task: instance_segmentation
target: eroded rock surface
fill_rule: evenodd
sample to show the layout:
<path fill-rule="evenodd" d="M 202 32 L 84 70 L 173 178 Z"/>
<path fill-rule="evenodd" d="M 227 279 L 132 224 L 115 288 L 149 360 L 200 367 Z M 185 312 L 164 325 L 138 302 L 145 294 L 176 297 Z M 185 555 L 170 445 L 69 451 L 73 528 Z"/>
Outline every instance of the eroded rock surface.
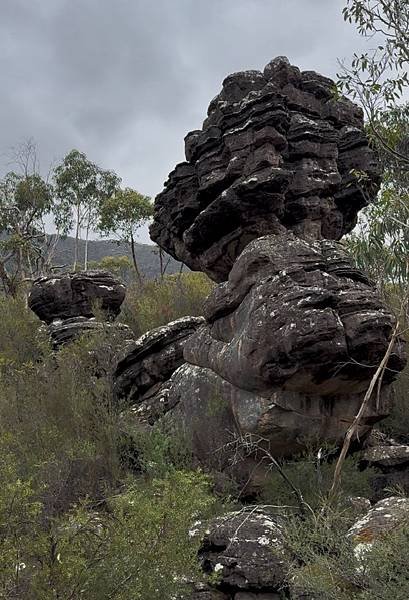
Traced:
<path fill-rule="evenodd" d="M 31 289 L 28 300 L 29 306 L 40 319 L 48 324 L 57 319 L 64 320 L 77 317 L 91 318 L 96 316 L 95 311 L 101 311 L 111 317 L 115 317 L 119 314 L 121 305 L 125 297 L 126 289 L 124 284 L 106 271 L 85 271 L 73 273 L 65 273 L 51 277 L 43 277 L 35 280 Z"/>
<path fill-rule="evenodd" d="M 114 374 L 116 396 L 131 405 L 138 405 L 137 412 L 141 420 L 153 421 L 165 410 L 163 406 L 166 392 L 164 388 L 174 371 L 184 363 L 183 352 L 184 345 L 188 339 L 205 320 L 201 317 L 184 317 L 152 330 L 141 336 L 138 340 L 129 343 L 122 353 Z"/>
<path fill-rule="evenodd" d="M 121 330 L 129 340 L 133 338 L 131 330 L 124 325 L 112 323 L 113 319 L 119 314 L 122 303 L 125 297 L 126 289 L 125 285 L 106 271 L 86 271 L 73 273 L 64 273 L 51 277 L 42 277 L 34 281 L 28 299 L 29 306 L 38 317 L 48 325 L 48 331 L 55 350 L 87 332 L 104 329 L 108 326 Z M 95 318 L 97 314 L 105 318 L 108 323 L 103 322 Z"/>
<path fill-rule="evenodd" d="M 288 566 L 288 559 L 284 552 L 282 527 L 276 518 L 265 512 L 254 510 L 233 512 L 216 518 L 205 524 L 196 524 L 190 534 L 197 534 L 204 530 L 199 556 L 204 573 L 214 575 L 216 582 L 213 587 L 229 595 L 226 597 L 242 600 L 275 598 L 274 594 L 283 586 Z"/>
<path fill-rule="evenodd" d="M 367 514 L 356 522 L 351 528 L 348 533 L 349 536 L 355 544 L 371 544 L 375 541 L 394 529 L 401 527 L 409 523 L 409 498 L 393 496 L 384 499 L 378 502 L 369 510 Z"/>
<path fill-rule="evenodd" d="M 289 455 L 301 450 L 309 438 L 339 442 L 358 411 L 365 392 L 376 368 L 386 352 L 395 322 L 393 316 L 380 300 L 369 281 L 353 267 L 337 245 L 329 241 L 308 242 L 289 233 L 267 236 L 251 242 L 237 260 L 226 282 L 216 287 L 206 302 L 206 322 L 186 343 L 184 353 L 187 363 L 174 373 L 169 386 L 173 421 L 182 423 L 186 432 L 190 432 L 194 451 L 205 463 L 225 469 L 237 450 L 233 447 L 225 448 L 237 438 L 249 434 L 266 439 L 274 456 Z M 367 433 L 375 422 L 388 414 L 390 407 L 388 384 L 405 363 L 403 340 L 396 340 L 380 397 L 374 396 L 361 423 L 360 435 Z"/>
<path fill-rule="evenodd" d="M 163 192 L 156 198 L 154 221 L 150 230 L 152 239 L 173 256 L 195 270 L 202 270 L 217 282 L 224 281 L 239 254 L 251 240 L 267 234 L 290 230 L 303 237 L 338 239 L 354 227 L 358 210 L 375 197 L 380 180 L 379 167 L 363 130 L 363 115 L 361 109 L 343 97 L 336 99 L 333 95 L 334 81 L 310 71 L 302 72 L 282 56 L 269 63 L 263 71 L 246 71 L 230 75 L 224 80 L 222 91 L 210 104 L 207 117 L 201 130 L 191 132 L 185 137 L 186 162 L 179 164 L 170 175 Z"/>
<path fill-rule="evenodd" d="M 124 338 L 130 340 L 134 337 L 130 328 L 124 324 L 120 323 L 104 322 L 99 321 L 94 318 L 78 317 L 72 318 L 63 320 L 59 319 L 54 320 L 47 328 L 52 341 L 53 346 L 55 350 L 79 337 L 84 334 L 89 332 L 96 331 L 115 330 L 116 333 L 120 332 L 124 334 Z"/>
<path fill-rule="evenodd" d="M 354 268 L 336 242 L 355 225 L 358 211 L 375 197 L 380 181 L 380 167 L 364 133 L 362 110 L 347 99 L 333 96 L 333 81 L 314 72 L 302 72 L 281 56 L 269 63 L 263 72 L 250 71 L 227 76 L 220 94 L 211 102 L 203 128 L 186 135 L 186 162 L 176 166 L 156 200 L 151 236 L 162 248 L 195 270 L 202 270 L 221 284 L 212 291 L 205 308 L 206 324 L 190 337 L 183 350 L 186 363 L 173 373 L 163 403 L 167 419 L 179 424 L 191 438 L 195 455 L 207 465 L 225 468 L 237 451 L 223 452 L 227 445 L 249 433 L 266 440 L 274 456 L 290 455 L 304 448 L 307 439 L 339 442 L 357 413 L 372 376 L 387 350 L 396 321 L 365 276 Z M 390 413 L 389 384 L 405 364 L 403 340 L 396 340 L 378 397 L 373 397 L 361 422 L 360 437 L 368 433 L 374 423 Z"/>

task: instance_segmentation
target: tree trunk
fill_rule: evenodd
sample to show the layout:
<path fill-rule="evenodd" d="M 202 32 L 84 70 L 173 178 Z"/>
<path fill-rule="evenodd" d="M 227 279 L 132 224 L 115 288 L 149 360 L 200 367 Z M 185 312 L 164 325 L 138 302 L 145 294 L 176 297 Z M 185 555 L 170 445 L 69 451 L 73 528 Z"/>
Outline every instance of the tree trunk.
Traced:
<path fill-rule="evenodd" d="M 17 287 L 12 279 L 8 274 L 5 267 L 4 263 L 0 261 L 0 278 L 2 282 L 5 293 L 10 296 L 15 297 L 17 294 Z"/>
<path fill-rule="evenodd" d="M 88 218 L 88 220 L 86 230 L 85 248 L 84 253 L 84 270 L 86 271 L 88 267 L 88 248 L 89 236 L 90 222 Z"/>
<path fill-rule="evenodd" d="M 143 281 L 142 276 L 139 269 L 137 262 L 135 248 L 135 242 L 132 231 L 131 233 L 131 238 L 130 236 L 131 242 L 131 247 L 133 263 L 136 274 L 139 282 L 142 287 Z"/>
<path fill-rule="evenodd" d="M 77 206 L 77 211 L 76 230 L 75 237 L 74 256 L 73 271 L 76 271 L 78 262 L 78 254 L 79 238 L 80 220 L 79 209 Z"/>

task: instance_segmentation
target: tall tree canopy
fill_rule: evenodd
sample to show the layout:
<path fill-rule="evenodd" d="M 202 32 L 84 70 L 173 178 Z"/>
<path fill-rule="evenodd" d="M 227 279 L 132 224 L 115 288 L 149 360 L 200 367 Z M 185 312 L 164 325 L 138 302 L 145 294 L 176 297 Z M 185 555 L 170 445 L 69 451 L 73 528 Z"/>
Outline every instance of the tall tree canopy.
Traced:
<path fill-rule="evenodd" d="M 67 154 L 60 165 L 55 168 L 54 175 L 54 181 L 57 200 L 55 215 L 56 222 L 66 234 L 74 226 L 75 234 L 75 251 L 73 268 L 76 269 L 78 265 L 78 255 L 79 241 L 81 237 L 81 230 L 85 228 L 85 247 L 84 268 L 87 269 L 88 255 L 88 240 L 91 229 L 96 225 L 101 204 L 108 197 L 112 196 L 119 187 L 120 179 L 113 171 L 103 170 L 87 158 L 85 154 L 74 149 Z"/>
<path fill-rule="evenodd" d="M 104 235 L 109 236 L 114 235 L 120 241 L 129 244 L 131 248 L 133 263 L 136 274 L 141 283 L 142 277 L 137 261 L 135 247 L 135 241 L 137 230 L 150 219 L 153 213 L 153 206 L 149 197 L 145 196 L 130 188 L 126 188 L 117 191 L 111 196 L 106 198 L 101 205 L 98 228 Z"/>
<path fill-rule="evenodd" d="M 47 236 L 45 226 L 45 217 L 53 210 L 53 191 L 51 186 L 38 172 L 35 146 L 30 140 L 17 149 L 15 159 L 19 171 L 9 171 L 0 181 L 0 277 L 4 291 L 8 294 L 15 295 L 21 282 L 28 276 L 32 277 L 41 273 L 47 249 Z"/>

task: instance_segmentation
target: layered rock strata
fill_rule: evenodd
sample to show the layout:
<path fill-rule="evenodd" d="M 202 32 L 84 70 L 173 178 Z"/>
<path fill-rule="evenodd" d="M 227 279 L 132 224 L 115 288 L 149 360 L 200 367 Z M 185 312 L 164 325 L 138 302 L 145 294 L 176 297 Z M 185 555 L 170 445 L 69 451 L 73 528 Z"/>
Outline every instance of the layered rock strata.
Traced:
<path fill-rule="evenodd" d="M 101 321 L 96 320 L 96 316 L 103 316 L 110 324 L 119 313 L 126 291 L 125 285 L 106 271 L 86 271 L 73 273 L 65 273 L 50 277 L 42 277 L 34 281 L 28 299 L 28 305 L 39 318 L 47 324 L 49 333 L 55 349 L 84 333 L 91 330 L 100 329 L 105 326 Z M 125 330 L 125 325 L 117 326 Z"/>
<path fill-rule="evenodd" d="M 175 371 L 168 385 L 166 419 L 182 427 L 191 438 L 194 452 L 203 464 L 224 470 L 238 459 L 237 442 L 249 435 L 267 445 L 274 456 L 288 455 L 301 450 L 309 439 L 339 442 L 356 415 L 370 381 L 389 344 L 396 321 L 365 276 L 354 268 L 337 241 L 354 226 L 359 209 L 374 199 L 380 183 L 380 168 L 364 132 L 362 110 L 345 98 L 333 95 L 334 82 L 313 72 L 302 72 L 280 56 L 267 65 L 263 73 L 256 71 L 232 74 L 224 80 L 222 92 L 212 101 L 203 128 L 186 136 L 186 161 L 175 168 L 155 202 L 155 214 L 150 235 L 162 248 L 194 269 L 201 270 L 220 283 L 211 294 L 206 305 L 206 323 L 191 336 L 184 347 L 185 364 Z M 360 436 L 367 434 L 374 423 L 388 414 L 390 406 L 388 385 L 405 364 L 403 340 L 395 341 L 379 394 L 373 397 L 361 423 Z M 240 478 L 245 480 L 250 474 L 242 468 Z"/>
<path fill-rule="evenodd" d="M 204 317 L 184 317 L 152 330 L 143 335 L 137 340 L 128 344 L 119 359 L 114 375 L 114 387 L 117 398 L 134 407 L 133 411 L 140 420 L 152 423 L 168 409 L 166 399 L 168 387 L 168 381 L 174 372 L 185 362 L 183 356 L 183 349 L 188 339 L 204 322 Z"/>
<path fill-rule="evenodd" d="M 357 211 L 374 198 L 380 181 L 379 167 L 363 130 L 363 112 L 346 98 L 334 96 L 335 85 L 332 80 L 310 71 L 302 72 L 282 56 L 270 62 L 262 72 L 248 71 L 233 74 L 224 79 L 222 91 L 211 103 L 201 130 L 190 132 L 185 139 L 186 162 L 177 165 L 155 202 L 155 218 L 150 230 L 152 239 L 173 256 L 187 264 L 191 269 L 204 271 L 215 281 L 224 281 L 239 254 L 251 240 L 270 233 L 276 234 L 290 230 L 300 236 L 338 240 L 355 226 Z"/>

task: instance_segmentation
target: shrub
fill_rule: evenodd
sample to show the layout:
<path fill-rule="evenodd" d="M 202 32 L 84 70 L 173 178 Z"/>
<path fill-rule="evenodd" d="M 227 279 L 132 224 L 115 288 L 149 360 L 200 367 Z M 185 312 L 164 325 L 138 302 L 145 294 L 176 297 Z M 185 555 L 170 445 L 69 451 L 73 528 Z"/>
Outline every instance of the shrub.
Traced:
<path fill-rule="evenodd" d="M 50 347 L 48 337 L 45 328 L 40 327 L 41 323 L 31 310 L 26 307 L 25 302 L 23 298 L 13 298 L 0 296 L 0 366 L 7 367 L 11 365 L 16 365 L 21 366 L 27 363 L 36 361 L 41 359 L 43 355 L 50 351 Z"/>
<path fill-rule="evenodd" d="M 167 276 L 162 280 L 146 281 L 141 289 L 136 283 L 128 289 L 120 318 L 125 323 L 131 327 L 134 333 L 138 336 L 149 330 L 179 318 L 187 315 L 196 316 L 203 314 L 204 301 L 213 287 L 213 283 L 202 273 L 190 272 Z"/>
<path fill-rule="evenodd" d="M 347 537 L 348 528 L 352 525 L 355 515 L 349 510 L 342 510 L 339 506 L 330 511 L 326 505 L 305 520 L 297 518 L 291 519 L 286 528 L 286 540 L 289 552 L 295 557 L 288 576 L 290 586 L 316 600 L 371 600 L 375 598 L 381 600 L 404 600 L 408 599 L 409 583 L 409 561 L 407 550 L 409 539 L 409 528 L 403 524 L 401 528 L 377 539 L 368 549 L 357 552 L 354 548 L 353 542 Z"/>
<path fill-rule="evenodd" d="M 320 450 L 325 458 L 317 462 L 317 451 L 310 450 L 296 459 L 283 461 L 282 466 L 285 473 L 296 488 L 300 490 L 305 502 L 315 509 L 327 495 L 332 483 L 335 466 L 335 450 L 330 448 Z M 363 472 L 358 469 L 358 459 L 351 455 L 345 461 L 342 472 L 342 481 L 340 493 L 340 498 L 346 498 L 352 496 L 364 496 L 371 494 L 370 481 L 374 472 L 370 467 Z M 264 484 L 262 495 L 264 502 L 281 505 L 296 506 L 296 499 L 292 490 L 286 485 L 278 472 L 273 467 Z"/>

